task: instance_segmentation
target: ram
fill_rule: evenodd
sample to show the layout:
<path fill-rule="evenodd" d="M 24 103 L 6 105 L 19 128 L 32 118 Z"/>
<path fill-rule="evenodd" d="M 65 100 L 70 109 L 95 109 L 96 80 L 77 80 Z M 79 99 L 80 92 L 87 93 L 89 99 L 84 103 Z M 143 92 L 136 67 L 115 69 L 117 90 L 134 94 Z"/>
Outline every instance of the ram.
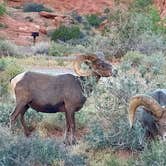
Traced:
<path fill-rule="evenodd" d="M 166 89 L 158 89 L 152 92 L 147 95 L 137 95 L 131 98 L 129 106 L 129 119 L 130 125 L 132 128 L 134 120 L 136 111 L 140 113 L 138 118 L 146 130 L 146 136 L 149 138 L 154 138 L 157 136 L 161 136 L 164 140 L 166 137 Z"/>
<path fill-rule="evenodd" d="M 11 84 L 12 90 L 14 94 L 16 102 L 16 106 L 14 110 L 10 116 L 10 122 L 11 128 L 20 114 L 20 120 L 24 130 L 25 135 L 29 136 L 30 132 L 25 124 L 24 115 L 28 108 L 30 107 L 39 112 L 48 113 L 65 112 L 66 123 L 65 136 L 64 142 L 67 144 L 73 144 L 76 142 L 75 135 L 75 112 L 79 111 L 85 103 L 86 99 L 84 92 L 88 90 L 90 92 L 93 90 L 94 82 L 87 81 L 92 79 L 97 82 L 102 77 L 108 77 L 114 74 L 116 74 L 116 70 L 112 70 L 112 65 L 103 61 L 94 54 L 89 55 L 79 55 L 76 59 L 74 64 L 74 68 L 77 74 L 82 76 L 75 76 L 70 74 L 66 74 L 54 76 L 49 75 L 40 73 L 33 72 L 29 72 L 21 73 L 11 80 Z M 90 70 L 84 70 L 80 68 L 83 62 L 89 66 Z"/>

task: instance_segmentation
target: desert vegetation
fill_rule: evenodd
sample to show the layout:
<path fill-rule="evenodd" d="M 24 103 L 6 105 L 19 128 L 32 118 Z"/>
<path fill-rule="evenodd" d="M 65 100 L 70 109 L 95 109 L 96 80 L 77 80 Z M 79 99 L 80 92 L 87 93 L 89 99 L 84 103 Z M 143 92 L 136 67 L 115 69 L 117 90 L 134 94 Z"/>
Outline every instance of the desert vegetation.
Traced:
<path fill-rule="evenodd" d="M 63 24 L 57 28 L 47 32 L 47 41 L 38 42 L 34 45 L 30 46 L 19 46 L 8 40 L 0 37 L 0 166 L 37 166 L 35 165 L 44 166 L 48 165 L 55 166 L 137 166 L 158 165 L 162 166 L 166 165 L 165 153 L 166 153 L 165 143 L 160 137 L 149 141 L 145 136 L 145 130 L 137 118 L 131 130 L 128 119 L 128 110 L 130 98 L 137 94 L 147 94 L 159 88 L 166 89 L 166 33 L 165 20 L 161 18 L 158 10 L 151 0 L 133 0 L 127 7 L 121 8 L 121 1 L 116 1 L 114 8 L 110 9 L 106 8 L 102 14 L 89 14 L 81 15 L 75 11 L 71 13 L 72 23 L 68 24 Z M 89 96 L 84 106 L 80 111 L 76 113 L 76 130 L 78 141 L 77 145 L 66 146 L 63 142 L 63 135 L 65 127 L 65 117 L 64 113 L 48 114 L 39 113 L 31 109 L 28 110 L 25 117 L 28 128 L 34 132 L 27 138 L 24 136 L 19 119 L 13 127 L 13 132 L 9 129 L 10 123 L 9 117 L 15 105 L 9 86 L 11 78 L 24 71 L 31 70 L 44 72 L 51 74 L 59 74 L 53 68 L 73 70 L 73 60 L 78 53 L 86 54 L 89 53 L 95 53 L 100 59 L 104 59 L 112 63 L 118 71 L 117 77 L 102 78 L 97 84 L 89 79 L 85 84 L 94 84 L 95 88 L 90 95 L 88 89 L 84 92 L 86 97 Z M 38 4 L 25 4 L 23 8 L 24 12 L 39 12 L 38 7 L 43 11 L 49 9 L 44 5 Z M 9 14 L 8 5 L 0 3 L 0 15 L 6 14 L 6 7 Z M 84 69 L 90 70 L 85 63 L 81 67 Z"/>

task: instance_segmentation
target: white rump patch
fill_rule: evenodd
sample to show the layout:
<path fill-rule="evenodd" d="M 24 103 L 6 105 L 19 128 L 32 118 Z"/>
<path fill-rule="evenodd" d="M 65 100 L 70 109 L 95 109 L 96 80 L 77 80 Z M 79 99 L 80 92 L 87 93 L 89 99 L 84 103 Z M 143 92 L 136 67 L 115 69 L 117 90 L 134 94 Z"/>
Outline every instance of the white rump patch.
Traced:
<path fill-rule="evenodd" d="M 15 99 L 15 89 L 16 85 L 19 81 L 23 79 L 23 78 L 26 73 L 27 72 L 22 72 L 24 73 L 21 73 L 14 77 L 11 81 L 11 92 L 14 99 Z"/>

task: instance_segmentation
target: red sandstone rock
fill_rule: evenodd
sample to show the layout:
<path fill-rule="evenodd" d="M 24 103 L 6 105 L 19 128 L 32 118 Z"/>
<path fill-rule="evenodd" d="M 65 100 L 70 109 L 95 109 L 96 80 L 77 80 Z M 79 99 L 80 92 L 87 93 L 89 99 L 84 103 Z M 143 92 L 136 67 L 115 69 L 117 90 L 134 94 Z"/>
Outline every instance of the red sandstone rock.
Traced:
<path fill-rule="evenodd" d="M 166 0 L 154 0 L 155 5 L 157 6 L 160 12 L 161 17 L 165 17 L 166 15 Z"/>
<path fill-rule="evenodd" d="M 53 19 L 58 16 L 56 15 L 58 14 L 49 12 L 41 11 L 43 12 L 39 12 L 39 14 L 42 18 L 43 17 L 50 19 Z"/>

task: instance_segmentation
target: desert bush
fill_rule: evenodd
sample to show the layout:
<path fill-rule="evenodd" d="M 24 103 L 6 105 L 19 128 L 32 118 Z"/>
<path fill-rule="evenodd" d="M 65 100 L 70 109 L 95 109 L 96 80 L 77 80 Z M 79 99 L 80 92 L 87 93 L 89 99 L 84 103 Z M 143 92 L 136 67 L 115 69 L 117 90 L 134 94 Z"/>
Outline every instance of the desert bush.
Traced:
<path fill-rule="evenodd" d="M 144 94 L 149 92 L 154 89 L 159 88 L 157 84 L 161 84 L 160 88 L 164 88 L 164 81 L 165 74 L 164 74 L 166 62 L 165 57 L 162 53 L 149 56 L 142 54 L 138 52 L 130 52 L 124 56 L 123 63 L 118 66 L 118 73 L 119 77 L 114 79 L 108 80 L 102 84 L 98 84 L 94 96 L 95 100 L 94 100 L 96 108 L 95 115 L 91 117 L 90 126 L 90 133 L 86 135 L 86 139 L 89 143 L 89 146 L 94 149 L 99 149 L 111 147 L 117 149 L 124 149 L 141 150 L 145 147 L 147 143 L 144 136 L 145 131 L 137 120 L 134 127 L 131 131 L 129 128 L 128 117 L 128 107 L 129 99 L 134 95 L 140 93 Z M 142 68 L 145 68 L 144 76 L 142 76 L 143 73 Z M 133 63 L 137 63 L 134 67 Z"/>
<path fill-rule="evenodd" d="M 32 48 L 33 54 L 37 55 L 36 54 L 44 55 L 48 55 L 49 53 L 50 43 L 48 42 L 39 42 L 41 43 L 36 43 L 34 47 L 33 45 Z"/>
<path fill-rule="evenodd" d="M 84 37 L 83 33 L 81 32 L 79 27 L 75 26 L 68 27 L 64 26 L 62 26 L 60 27 L 53 32 L 51 36 L 51 40 L 58 41 L 56 40 L 60 40 L 66 42 L 68 40 L 75 39 L 79 39 Z"/>
<path fill-rule="evenodd" d="M 86 18 L 88 22 L 91 26 L 97 27 L 102 23 L 102 19 L 98 16 L 95 14 L 90 14 L 92 15 L 87 15 Z"/>
<path fill-rule="evenodd" d="M 130 97 L 138 92 L 139 88 L 138 89 L 139 83 L 135 84 L 134 80 L 130 80 L 130 84 L 128 84 L 128 81 L 121 80 L 117 82 L 115 83 L 117 84 L 109 83 L 108 82 L 107 87 L 103 87 L 107 84 L 102 85 L 100 85 L 97 89 L 95 93 L 95 101 L 96 109 L 94 121 L 92 120 L 90 127 L 90 133 L 85 137 L 87 142 L 89 142 L 89 146 L 94 149 L 101 149 L 111 147 L 111 148 L 120 149 L 126 149 L 141 150 L 146 142 L 144 139 L 144 130 L 139 123 L 136 123 L 134 128 L 130 131 L 129 126 L 127 114 L 127 104 L 129 100 Z"/>
<path fill-rule="evenodd" d="M 111 41 L 112 41 L 110 50 L 113 50 L 113 55 L 120 57 L 124 55 L 128 51 L 139 51 L 143 53 L 147 53 L 149 56 L 153 51 L 157 52 L 161 47 L 163 52 L 165 49 L 165 44 L 164 44 L 166 40 L 165 36 L 165 32 L 166 28 L 163 25 L 164 22 L 160 19 L 160 15 L 158 11 L 155 7 L 149 5 L 146 11 L 138 11 L 133 9 L 128 11 L 123 11 L 119 9 L 114 10 L 110 12 L 110 16 L 109 18 L 110 22 L 114 22 L 114 27 L 110 30 L 109 34 L 111 33 L 112 37 Z M 155 35 L 155 39 L 154 41 L 154 37 Z M 157 42 L 156 40 L 157 37 Z"/>
<path fill-rule="evenodd" d="M 145 165 L 162 166 L 166 165 L 166 159 L 164 154 L 166 153 L 166 143 L 162 141 L 156 141 L 152 142 L 149 146 L 148 145 L 140 155 L 138 159 L 132 161 L 129 165 L 136 166 Z"/>
<path fill-rule="evenodd" d="M 10 166 L 13 165 L 22 166 L 23 163 L 25 165 L 23 166 L 42 165 L 59 165 L 62 163 L 65 165 L 69 165 L 82 166 L 86 165 L 85 162 L 85 157 L 80 155 L 76 155 L 71 154 L 69 150 L 64 147 L 64 145 L 59 142 L 54 140 L 55 139 L 47 138 L 45 139 L 40 137 L 37 135 L 33 136 L 30 138 L 24 138 L 26 137 L 12 135 L 9 131 L 8 128 L 0 127 L 0 147 L 1 145 L 0 152 L 0 157 L 1 155 L 0 161 L 0 165 Z"/>
<path fill-rule="evenodd" d="M 133 8 L 141 9 L 145 9 L 143 8 L 147 7 L 152 4 L 153 1 L 151 0 L 134 0 L 132 4 Z"/>
<path fill-rule="evenodd" d="M 25 12 L 39 12 L 44 11 L 51 12 L 51 10 L 43 6 L 43 4 L 33 3 L 26 3 L 25 5 L 24 3 L 23 10 Z"/>
<path fill-rule="evenodd" d="M 10 80 L 11 79 L 16 76 L 16 75 L 20 73 L 24 70 L 23 67 L 16 63 L 17 62 L 13 59 L 12 61 L 10 58 L 5 58 L 3 59 L 3 58 L 1 59 L 3 66 L 2 64 L 3 71 L 1 72 L 0 85 L 0 97 L 4 96 L 2 95 L 7 95 L 8 93 L 8 87 Z"/>
<path fill-rule="evenodd" d="M 122 166 L 122 162 L 117 158 L 114 156 L 110 156 L 110 158 L 105 160 L 103 163 L 103 166 L 105 165 L 106 166 Z"/>
<path fill-rule="evenodd" d="M 0 103 L 0 115 L 1 113 L 0 120 L 0 126 L 9 126 L 9 116 L 13 109 L 13 105 L 8 103 L 7 104 L 5 103 Z"/>
<path fill-rule="evenodd" d="M 3 71 L 6 67 L 7 66 L 6 62 L 4 58 L 1 58 L 0 61 L 0 71 Z"/>
<path fill-rule="evenodd" d="M 166 43 L 165 38 L 162 34 L 147 33 L 145 33 L 139 36 L 139 37 L 135 39 L 135 43 L 137 43 L 133 46 L 133 50 L 138 51 L 142 53 L 150 56 L 150 55 L 155 53 L 158 54 L 158 52 L 162 52 L 165 53 L 166 48 L 165 41 Z"/>
<path fill-rule="evenodd" d="M 8 78 L 8 80 L 9 80 L 14 77 L 18 74 L 22 72 L 23 72 L 24 68 L 23 70 L 23 67 L 16 63 L 16 61 L 12 60 L 14 61 L 10 60 L 12 61 L 9 60 L 5 70 L 5 74 Z"/>
<path fill-rule="evenodd" d="M 145 79 L 149 79 L 146 81 L 153 81 L 153 79 L 151 79 L 159 76 L 159 75 L 163 75 L 164 69 L 166 64 L 166 60 L 164 55 L 163 54 L 163 53 L 158 52 L 157 54 L 153 54 L 149 56 L 142 54 L 138 52 L 128 52 L 125 56 L 124 54 L 123 62 L 121 66 L 122 71 L 129 70 L 133 67 L 142 75 L 140 76 L 147 78 Z"/>
<path fill-rule="evenodd" d="M 38 137 L 28 138 L 28 139 L 24 137 L 12 137 L 14 138 L 10 141 L 6 142 L 5 141 L 3 146 L 0 150 L 0 156 L 1 156 L 0 160 L 0 164 L 5 166 L 16 165 L 20 166 L 24 163 L 25 166 L 36 165 L 34 164 L 41 165 L 50 165 L 55 160 L 60 158 L 59 150 L 60 150 L 58 143 L 50 139 L 42 140 L 42 139 Z"/>
<path fill-rule="evenodd" d="M 52 56 L 64 56 L 70 54 L 72 49 L 72 46 L 68 45 L 70 44 L 62 43 L 52 42 L 50 47 L 49 50 L 49 55 Z"/>
<path fill-rule="evenodd" d="M 87 53 L 90 52 L 95 52 L 93 53 L 101 52 L 107 57 L 112 57 L 113 53 L 111 46 L 112 42 L 110 37 L 108 37 L 100 35 L 96 35 L 93 37 L 88 37 L 87 41 L 84 43 L 79 44 L 74 47 L 73 50 L 81 50 L 79 51 Z M 104 58 L 103 56 L 102 58 Z"/>
<path fill-rule="evenodd" d="M 141 65 L 142 62 L 145 56 L 145 55 L 138 52 L 126 52 L 128 53 L 124 55 L 123 59 L 124 61 L 122 62 L 127 62 L 131 64 L 131 67 L 137 65 L 135 66 Z"/>
<path fill-rule="evenodd" d="M 0 16 L 4 15 L 6 12 L 6 7 L 4 3 L 0 3 Z"/>
<path fill-rule="evenodd" d="M 19 55 L 18 48 L 17 46 L 9 41 L 5 40 L 0 40 L 0 56 L 15 56 Z"/>

